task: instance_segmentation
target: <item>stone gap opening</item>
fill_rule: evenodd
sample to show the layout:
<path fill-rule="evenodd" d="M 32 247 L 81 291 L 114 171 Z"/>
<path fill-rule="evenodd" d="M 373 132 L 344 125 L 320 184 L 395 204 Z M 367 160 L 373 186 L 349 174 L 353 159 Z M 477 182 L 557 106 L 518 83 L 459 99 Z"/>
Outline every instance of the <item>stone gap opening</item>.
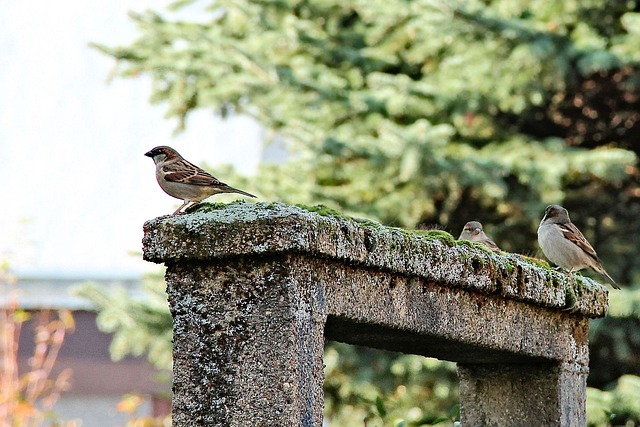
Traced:
<path fill-rule="evenodd" d="M 409 425 L 432 424 L 436 419 L 448 418 L 452 420 L 459 420 L 459 384 L 455 363 L 416 355 L 390 351 L 332 341 L 326 341 L 324 350 L 325 378 L 324 383 L 325 403 L 324 416 L 327 427 L 338 427 L 348 425 L 364 425 L 362 421 L 367 420 L 367 426 L 391 425 L 399 419 L 405 419 Z M 351 378 L 352 382 L 346 382 L 344 378 Z"/>

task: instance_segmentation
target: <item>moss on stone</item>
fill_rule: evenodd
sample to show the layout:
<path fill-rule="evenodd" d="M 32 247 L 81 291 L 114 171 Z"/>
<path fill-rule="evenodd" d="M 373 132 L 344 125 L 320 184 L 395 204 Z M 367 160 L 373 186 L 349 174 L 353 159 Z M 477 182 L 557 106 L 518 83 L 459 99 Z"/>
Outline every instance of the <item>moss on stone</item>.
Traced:
<path fill-rule="evenodd" d="M 571 286 L 566 286 L 565 289 L 565 309 L 569 309 L 574 307 L 577 303 L 578 299 L 575 292 L 573 287 Z"/>
<path fill-rule="evenodd" d="M 282 203 L 278 202 L 270 202 L 272 203 L 265 204 L 265 208 L 269 210 L 277 210 L 281 208 L 282 207 Z"/>
<path fill-rule="evenodd" d="M 365 227 L 369 227 L 374 229 L 376 230 L 386 229 L 390 228 L 376 221 L 364 218 L 349 218 L 353 221 L 359 225 Z"/>
<path fill-rule="evenodd" d="M 484 244 L 482 243 L 469 241 L 467 240 L 454 239 L 454 245 L 457 246 L 465 246 L 479 249 L 487 253 L 492 254 L 495 252 L 492 250 Z"/>
<path fill-rule="evenodd" d="M 191 206 L 185 210 L 185 213 L 191 214 L 196 212 L 201 213 L 212 212 L 218 210 L 224 209 L 230 206 L 235 205 L 239 205 L 248 203 L 244 200 L 239 199 L 229 203 L 215 202 L 202 202 Z"/>
<path fill-rule="evenodd" d="M 311 206 L 302 204 L 297 204 L 295 206 L 306 211 L 329 217 L 344 219 L 354 223 L 362 227 L 370 227 L 377 231 L 397 232 L 408 238 L 426 238 L 429 240 L 439 240 L 451 247 L 455 246 L 456 242 L 454 237 L 448 232 L 441 230 L 409 230 L 397 227 L 391 227 L 370 219 L 353 217 L 348 216 L 336 210 L 321 204 Z M 391 247 L 395 249 L 400 247 L 399 242 L 393 242 Z"/>
<path fill-rule="evenodd" d="M 577 296 L 581 296 L 584 294 L 585 288 L 584 277 L 578 274 L 574 274 L 575 282 L 575 292 Z"/>
<path fill-rule="evenodd" d="M 476 258 L 479 264 L 481 269 L 484 269 L 487 264 L 486 263 L 487 259 L 483 257 L 478 257 Z"/>
<path fill-rule="evenodd" d="M 504 269 L 508 272 L 506 273 L 510 274 L 517 268 L 510 262 L 508 261 L 504 263 Z"/>
<path fill-rule="evenodd" d="M 311 206 L 302 204 L 296 204 L 295 206 L 304 210 L 311 212 L 316 213 L 322 216 L 329 216 L 339 218 L 345 218 L 352 219 L 336 210 L 321 204 Z"/>
<path fill-rule="evenodd" d="M 371 268 L 400 272 L 426 278 L 435 282 L 450 282 L 455 286 L 467 287 L 491 293 L 502 292 L 506 298 L 531 301 L 543 306 L 554 307 L 564 304 L 565 292 L 571 292 L 570 298 L 578 299 L 581 312 L 593 317 L 603 316 L 606 309 L 606 293 L 590 279 L 577 276 L 575 284 L 554 270 L 543 260 L 504 252 L 496 253 L 479 243 L 457 240 L 448 232 L 441 230 L 411 230 L 387 226 L 369 219 L 354 218 L 322 205 L 308 206 L 302 205 L 294 206 L 279 202 L 266 202 L 250 203 L 243 199 L 230 203 L 202 203 L 190 208 L 190 215 L 160 217 L 145 224 L 145 260 L 171 262 L 189 257 L 200 260 L 241 255 L 295 252 L 360 264 Z M 570 281 L 574 289 L 565 291 Z M 534 287 L 527 285 L 524 281 L 531 281 Z M 526 289 L 526 296 L 521 295 L 522 289 Z"/>
<path fill-rule="evenodd" d="M 449 233 L 445 231 L 441 230 L 414 230 L 410 232 L 415 235 L 421 236 L 423 238 L 427 240 L 437 240 L 441 241 L 450 247 L 454 247 L 456 245 L 456 241 L 454 237 Z"/>
<path fill-rule="evenodd" d="M 545 261 L 541 259 L 537 258 L 529 257 L 524 255 L 520 255 L 524 260 L 528 262 L 544 269 L 548 271 L 553 271 L 550 265 Z"/>

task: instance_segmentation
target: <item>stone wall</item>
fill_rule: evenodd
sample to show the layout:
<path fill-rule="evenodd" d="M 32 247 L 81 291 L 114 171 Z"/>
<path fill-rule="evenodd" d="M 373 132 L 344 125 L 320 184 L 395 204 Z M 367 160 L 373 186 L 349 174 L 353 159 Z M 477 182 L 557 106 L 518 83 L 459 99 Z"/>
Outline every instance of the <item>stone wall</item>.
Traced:
<path fill-rule="evenodd" d="M 605 287 L 580 276 L 570 278 L 520 255 L 492 252 L 470 242 L 458 242 L 442 231 L 413 232 L 346 217 L 324 209 L 308 209 L 280 204 L 235 203 L 230 205 L 205 205 L 189 215 L 159 217 L 145 224 L 144 259 L 166 265 L 167 292 L 174 321 L 174 361 L 173 408 L 174 426 L 322 426 L 323 344 L 325 339 L 457 361 L 460 380 L 461 421 L 463 426 L 584 426 L 586 377 L 588 372 L 588 318 L 605 316 L 608 295 Z"/>

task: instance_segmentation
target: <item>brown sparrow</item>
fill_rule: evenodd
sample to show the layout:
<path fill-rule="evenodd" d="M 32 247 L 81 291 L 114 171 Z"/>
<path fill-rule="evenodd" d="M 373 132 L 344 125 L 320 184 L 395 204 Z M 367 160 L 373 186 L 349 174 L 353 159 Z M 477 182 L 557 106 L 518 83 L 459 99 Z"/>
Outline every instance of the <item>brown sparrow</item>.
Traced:
<path fill-rule="evenodd" d="M 560 267 L 567 270 L 571 273 L 589 267 L 607 278 L 615 289 L 621 289 L 604 269 L 601 262 L 594 249 L 577 227 L 570 220 L 568 210 L 558 205 L 551 205 L 546 207 L 544 216 L 538 228 L 537 232 L 539 245 L 547 258 Z"/>
<path fill-rule="evenodd" d="M 483 228 L 481 223 L 477 221 L 471 221 L 466 223 L 458 240 L 464 240 L 481 243 L 488 247 L 490 249 L 494 251 L 498 251 L 499 249 L 497 245 L 484 233 Z"/>
<path fill-rule="evenodd" d="M 159 185 L 168 195 L 185 201 L 172 215 L 181 213 L 182 208 L 192 203 L 197 203 L 213 195 L 221 193 L 236 193 L 251 197 L 257 197 L 251 194 L 229 186 L 214 177 L 202 169 L 186 160 L 175 150 L 167 146 L 158 146 L 144 154 L 154 160 L 156 167 L 156 178 Z"/>

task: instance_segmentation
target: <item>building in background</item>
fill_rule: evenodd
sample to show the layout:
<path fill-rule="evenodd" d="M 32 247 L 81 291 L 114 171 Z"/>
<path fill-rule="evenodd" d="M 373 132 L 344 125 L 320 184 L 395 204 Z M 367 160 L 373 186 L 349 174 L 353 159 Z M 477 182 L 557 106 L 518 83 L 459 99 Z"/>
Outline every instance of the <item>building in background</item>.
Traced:
<path fill-rule="evenodd" d="M 39 278 L 20 278 L 16 295 L 2 295 L 0 302 L 5 309 L 14 297 L 18 299 L 19 307 L 32 313 L 45 309 L 72 309 L 75 321 L 75 330 L 65 336 L 51 378 L 66 368 L 72 369 L 71 389 L 63 393 L 52 410 L 63 421 L 80 420 L 80 427 L 112 427 L 125 425 L 128 415 L 115 409 L 125 393 L 140 394 L 144 399 L 136 414 L 141 417 L 167 415 L 170 411 L 171 386 L 169 378 L 165 378 L 142 357 L 127 357 L 117 362 L 112 361 L 109 352 L 111 335 L 99 331 L 96 325 L 96 313 L 86 300 L 71 295 L 70 290 L 86 281 L 76 279 L 43 277 Z M 22 326 L 19 343 L 19 358 L 20 374 L 29 371 L 29 359 L 34 355 L 34 316 Z M 103 288 L 125 287 L 132 290 L 139 289 L 140 283 L 136 280 L 101 280 L 90 280 Z"/>

